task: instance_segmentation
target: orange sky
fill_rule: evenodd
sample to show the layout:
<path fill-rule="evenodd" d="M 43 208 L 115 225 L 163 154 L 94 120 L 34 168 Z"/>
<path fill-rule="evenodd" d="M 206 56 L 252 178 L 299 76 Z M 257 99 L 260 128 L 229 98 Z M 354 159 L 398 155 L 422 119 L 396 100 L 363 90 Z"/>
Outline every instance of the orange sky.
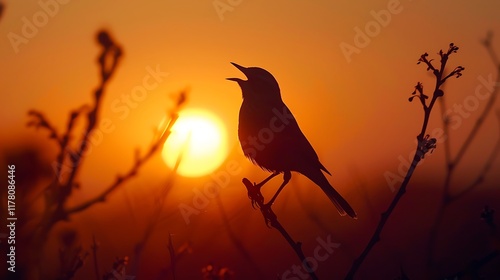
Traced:
<path fill-rule="evenodd" d="M 90 101 L 91 92 L 97 84 L 95 57 L 98 51 L 94 38 L 97 29 L 105 27 L 124 48 L 125 56 L 106 93 L 102 118 L 111 118 L 117 129 L 104 137 L 101 149 L 108 152 L 96 153 L 95 160 L 109 162 L 112 155 L 128 147 L 145 146 L 150 142 L 152 129 L 160 122 L 169 103 L 168 94 L 189 87 L 189 107 L 208 109 L 223 119 L 228 128 L 230 149 L 236 144 L 237 113 L 241 102 L 240 88 L 223 78 L 243 75 L 229 64 L 231 60 L 246 66 L 260 66 L 272 72 L 280 84 L 283 98 L 295 114 L 302 128 L 326 165 L 342 179 L 347 177 L 351 167 L 367 172 L 381 163 L 397 168 L 399 155 L 410 153 L 422 119 L 420 105 L 407 103 L 407 98 L 418 80 L 430 88 L 434 83 L 425 72 L 425 67 L 416 65 L 417 58 L 425 51 L 432 55 L 452 41 L 460 47 L 458 55 L 453 56 L 449 64 L 466 66 L 464 77 L 449 82 L 447 98 L 449 104 L 460 103 L 478 86 L 478 77 L 495 73 L 485 49 L 478 43 L 488 30 L 498 31 L 499 25 L 497 13 L 500 4 L 441 1 L 373 1 L 369 4 L 333 3 L 329 1 L 291 2 L 241 1 L 233 10 L 218 12 L 211 1 L 149 1 L 141 4 L 108 1 L 104 2 L 92 1 L 58 4 L 57 12 L 24 43 L 13 45 L 8 36 L 13 33 L 23 37 L 23 16 L 33 23 L 33 16 L 44 9 L 35 1 L 9 1 L 0 26 L 3 42 L 0 46 L 0 82 L 3 87 L 2 104 L 7 104 L 0 114 L 3 124 L 12 133 L 2 134 L 2 142 L 16 139 L 18 133 L 34 134 L 23 126 L 27 121 L 26 111 L 33 108 L 45 111 L 58 127 L 64 127 L 68 110 Z M 169 73 L 126 117 L 112 110 L 113 102 L 120 104 L 121 95 L 130 94 L 132 87 L 141 84 L 148 67 Z M 363 30 L 375 22 L 373 14 L 392 13 L 365 46 L 355 45 L 356 28 Z M 341 43 L 359 47 L 360 52 L 346 57 L 340 47 Z M 471 128 L 476 110 L 458 131 Z M 113 163 L 117 170 L 124 167 L 121 160 Z M 440 126 L 437 109 L 432 122 Z M 493 140 L 499 132 L 487 130 Z M 489 124 L 495 125 L 493 117 Z"/>
<path fill-rule="evenodd" d="M 117 127 L 113 133 L 105 137 L 102 147 L 146 145 L 152 128 L 160 121 L 168 101 L 166 94 L 188 87 L 190 91 L 188 106 L 207 108 L 225 120 L 232 145 L 236 143 L 237 112 L 241 101 L 240 89 L 223 78 L 242 75 L 228 63 L 233 61 L 246 66 L 260 66 L 272 72 L 280 83 L 284 99 L 297 117 L 302 128 L 328 167 L 341 172 L 346 165 L 354 165 L 363 171 L 382 161 L 393 160 L 413 147 L 413 138 L 420 127 L 421 111 L 418 104 L 409 104 L 406 99 L 417 80 L 430 87 L 433 81 L 427 78 L 424 67 L 415 64 L 420 54 L 428 51 L 431 55 L 454 41 L 461 49 L 449 64 L 466 66 L 463 78 L 448 83 L 448 103 L 460 103 L 478 84 L 477 77 L 495 73 L 489 58 L 479 42 L 487 30 L 499 31 L 498 12 L 500 4 L 493 2 L 478 3 L 442 1 L 373 1 L 369 4 L 324 1 L 306 2 L 272 1 L 242 1 L 231 10 L 218 14 L 211 1 L 147 1 L 141 4 L 121 1 L 70 1 L 66 4 L 57 4 L 58 10 L 26 43 L 13 47 L 8 37 L 11 32 L 22 36 L 23 16 L 31 21 L 42 8 L 37 1 L 8 1 L 0 26 L 3 42 L 0 46 L 0 83 L 3 87 L 1 116 L 3 129 L 16 132 L 1 136 L 12 141 L 19 132 L 25 133 L 26 113 L 31 107 L 50 112 L 49 116 L 60 127 L 65 124 L 66 111 L 90 100 L 90 93 L 97 83 L 95 59 L 98 49 L 93 38 L 99 28 L 107 28 L 124 48 L 125 57 L 106 94 L 103 115 L 113 120 Z M 140 83 L 147 72 L 146 67 L 157 67 L 170 74 L 122 121 L 111 109 L 112 103 Z M 375 20 L 373 14 L 382 10 L 395 12 L 368 44 L 347 59 L 338 45 L 345 43 L 355 46 L 356 26 L 363 30 Z M 318 119 L 329 129 L 323 130 L 313 126 L 312 121 Z M 116 151 L 107 148 L 102 157 L 107 158 Z M 464 127 L 474 122 L 471 116 Z"/>
<path fill-rule="evenodd" d="M 106 92 L 102 116 L 111 119 L 117 129 L 106 135 L 87 160 L 82 178 L 84 182 L 109 182 L 132 163 L 134 147 L 140 146 L 144 150 L 151 141 L 153 129 L 157 127 L 169 105 L 169 94 L 189 88 L 188 107 L 207 109 L 223 119 L 228 129 L 230 157 L 244 166 L 245 175 L 252 174 L 256 179 L 265 176 L 243 158 L 237 142 L 237 119 L 242 93 L 235 84 L 227 81 L 225 77 L 244 77 L 230 62 L 235 62 L 245 66 L 258 66 L 269 70 L 280 83 L 283 98 L 296 117 L 303 131 L 315 148 L 325 166 L 334 174 L 333 184 L 341 186 L 342 193 L 349 193 L 348 187 L 362 180 L 384 182 L 383 171 L 397 172 L 400 156 L 409 157 L 422 122 L 421 104 L 407 102 L 417 80 L 422 81 L 428 91 L 435 85 L 423 66 L 415 64 L 422 53 L 427 52 L 436 59 L 438 50 L 453 42 L 461 48 L 449 61 L 450 66 L 463 65 L 465 69 L 462 78 L 448 81 L 445 94 L 449 105 L 462 104 L 480 83 L 478 78 L 496 74 L 489 56 L 480 42 L 488 30 L 495 32 L 494 47 L 500 51 L 500 23 L 499 19 L 500 1 L 438 1 L 406 0 L 396 1 L 378 0 L 367 3 L 356 1 L 218 1 L 224 3 L 240 3 L 221 14 L 215 9 L 212 1 L 179 0 L 143 1 L 70 1 L 66 4 L 57 4 L 57 11 L 20 45 L 12 45 L 12 34 L 23 36 L 24 18 L 33 23 L 33 16 L 43 11 L 38 1 L 18 1 L 4 1 L 6 5 L 0 24 L 0 82 L 2 88 L 0 118 L 0 145 L 13 145 L 21 136 L 45 140 L 45 134 L 26 128 L 28 110 L 37 109 L 44 112 L 60 130 L 64 127 L 69 110 L 91 101 L 91 93 L 98 83 L 96 59 L 99 49 L 94 38 L 99 29 L 106 28 L 123 48 L 125 55 Z M 158 80 L 158 85 L 124 117 L 112 110 L 113 104 L 141 83 L 148 70 L 158 68 L 169 75 Z M 499 135 L 495 118 L 491 115 L 478 137 L 482 144 L 473 147 L 463 170 L 473 168 L 491 148 Z M 375 23 L 374 14 L 382 14 L 391 13 L 390 18 L 356 54 L 346 57 L 340 48 L 341 44 L 355 45 L 356 29 Z M 437 168 L 443 168 L 443 151 L 439 145 L 434 155 L 415 175 L 432 176 Z M 460 143 L 460 136 L 471 128 L 484 105 L 483 100 L 455 132 L 453 147 Z M 145 174 L 151 176 L 167 174 L 167 168 L 157 159 Z M 441 127 L 439 110 L 435 109 L 430 128 Z M 78 199 L 84 199 L 92 194 L 83 192 Z M 184 193 L 184 198 L 188 200 L 191 193 Z M 197 180 L 198 185 L 209 177 Z"/>
<path fill-rule="evenodd" d="M 3 134 L 1 139 L 15 139 L 18 132 L 23 132 L 27 109 L 36 108 L 48 112 L 48 116 L 60 127 L 64 125 L 68 110 L 90 100 L 90 93 L 97 83 L 95 59 L 98 49 L 93 38 L 99 28 L 107 28 L 124 48 L 125 57 L 106 94 L 103 116 L 111 118 L 117 125 L 117 130 L 105 138 L 103 145 L 114 145 L 123 141 L 123 146 L 145 145 L 149 140 L 151 128 L 158 124 L 168 103 L 167 94 L 188 87 L 190 91 L 188 106 L 206 108 L 223 118 L 229 131 L 230 144 L 236 144 L 237 113 L 241 100 L 240 89 L 223 78 L 242 75 L 228 63 L 234 61 L 246 66 L 260 66 L 272 72 L 280 84 L 284 99 L 297 117 L 300 125 L 328 166 L 337 171 L 343 166 L 354 165 L 364 169 L 385 160 L 391 161 L 404 151 L 411 149 L 413 139 L 421 124 L 421 111 L 418 104 L 409 104 L 406 99 L 417 80 L 430 87 L 433 81 L 426 75 L 424 67 L 415 64 L 420 54 L 426 52 L 433 54 L 453 41 L 461 48 L 459 54 L 451 58 L 450 65 L 462 65 L 466 67 L 463 78 L 449 83 L 448 102 L 461 102 L 478 85 L 477 77 L 495 73 L 488 56 L 478 42 L 489 30 L 498 31 L 498 3 L 483 2 L 479 3 L 440 1 L 373 1 L 369 4 L 324 1 L 306 2 L 288 2 L 243 1 L 232 10 L 218 14 L 211 1 L 149 1 L 140 4 L 128 2 L 98 1 L 74 2 L 58 5 L 58 11 L 24 44 L 12 45 L 8 37 L 11 32 L 22 36 L 23 16 L 32 21 L 34 15 L 43 9 L 36 1 L 8 1 L 0 26 L 3 42 L 0 46 L 0 82 L 3 87 L 2 104 L 8 104 L 0 114 L 4 127 L 16 133 Z M 112 102 L 129 93 L 148 73 L 146 68 L 157 66 L 169 74 L 123 121 L 111 110 Z M 396 12 L 359 53 L 350 55 L 350 64 L 339 47 L 343 42 L 355 46 L 355 27 L 362 29 L 374 22 L 374 14 L 382 10 Z M 314 125 L 317 119 L 326 130 Z M 473 123 L 473 116 L 466 121 Z"/>
<path fill-rule="evenodd" d="M 10 104 L 2 112 L 2 120 L 8 119 L 9 129 L 18 129 L 26 120 L 26 111 L 31 108 L 48 109 L 50 104 L 52 119 L 62 120 L 68 109 L 89 100 L 89 93 L 96 84 L 96 66 L 94 62 L 97 50 L 93 37 L 98 28 L 107 28 L 124 48 L 126 56 L 108 91 L 104 107 L 139 83 L 146 72 L 145 67 L 159 65 L 162 70 L 170 74 L 127 119 L 119 122 L 130 128 L 143 130 L 146 136 L 149 128 L 139 126 L 154 126 L 165 105 L 165 94 L 186 87 L 191 89 L 189 106 L 208 108 L 225 119 L 233 142 L 240 99 L 239 89 L 223 78 L 240 74 L 228 62 L 233 61 L 249 66 L 260 66 L 274 73 L 282 88 L 284 100 L 289 104 L 307 135 L 313 139 L 320 134 L 312 125 L 311 110 L 319 112 L 318 118 L 333 119 L 326 138 L 337 148 L 360 145 L 359 139 L 381 140 L 383 132 L 394 129 L 412 135 L 417 127 L 410 127 L 421 117 L 413 104 L 407 104 L 406 97 L 418 79 L 428 83 L 423 67 L 414 66 L 417 58 L 426 51 L 432 54 L 452 41 L 461 47 L 460 53 L 451 60 L 450 64 L 460 63 L 467 68 L 464 77 L 449 84 L 449 89 L 462 89 L 455 96 L 464 95 L 477 84 L 476 76 L 491 73 L 493 69 L 486 53 L 478 42 L 488 30 L 498 31 L 497 12 L 500 4 L 441 1 L 400 1 L 399 14 L 393 14 L 389 22 L 359 54 L 353 54 L 351 63 L 347 62 L 339 46 L 343 42 L 354 45 L 355 26 L 362 29 L 374 19 L 370 12 L 384 10 L 391 1 L 373 1 L 369 4 L 333 3 L 329 1 L 301 2 L 275 2 L 243 1 L 232 10 L 222 14 L 222 22 L 210 1 L 149 1 L 145 3 L 85 1 L 59 5 L 59 11 L 25 44 L 19 44 L 17 55 L 7 36 L 11 32 L 22 35 L 23 17 L 30 19 L 41 9 L 37 1 L 9 1 L 0 26 L 3 42 L 0 46 L 1 71 L 0 80 L 3 87 L 2 104 Z M 320 151 L 324 149 L 320 140 L 313 140 Z M 347 161 L 358 162 L 357 158 L 342 158 Z M 112 112 L 103 112 L 112 118 Z"/>

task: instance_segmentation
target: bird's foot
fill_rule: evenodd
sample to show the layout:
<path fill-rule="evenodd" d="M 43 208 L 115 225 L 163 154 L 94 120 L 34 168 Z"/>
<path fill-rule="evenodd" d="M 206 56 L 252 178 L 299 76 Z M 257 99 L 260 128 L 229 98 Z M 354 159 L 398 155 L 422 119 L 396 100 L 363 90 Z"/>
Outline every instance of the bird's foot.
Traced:
<path fill-rule="evenodd" d="M 247 189 L 248 193 L 248 197 L 250 198 L 252 206 L 255 210 L 256 206 L 257 208 L 261 208 L 264 204 L 264 198 L 260 191 L 261 187 L 261 185 L 253 183 L 253 184 L 246 178 L 244 178 L 243 181 Z"/>
<path fill-rule="evenodd" d="M 273 204 L 273 202 L 269 202 L 264 204 L 263 204 L 262 208 L 266 209 L 270 209 Z"/>
<path fill-rule="evenodd" d="M 246 177 L 242 180 L 248 191 L 248 197 L 250 198 L 251 202 L 253 208 L 259 208 L 263 215 L 267 227 L 271 227 L 275 223 L 277 218 L 271 207 L 273 203 L 273 200 L 267 203 L 264 203 L 264 198 L 260 190 L 262 185 L 263 184 L 259 184 L 251 183 Z"/>

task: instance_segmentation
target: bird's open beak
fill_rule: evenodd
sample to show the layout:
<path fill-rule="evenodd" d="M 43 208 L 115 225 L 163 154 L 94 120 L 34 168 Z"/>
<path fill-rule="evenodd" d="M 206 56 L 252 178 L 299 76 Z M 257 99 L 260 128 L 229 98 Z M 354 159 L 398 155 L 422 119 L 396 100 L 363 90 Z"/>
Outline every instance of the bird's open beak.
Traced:
<path fill-rule="evenodd" d="M 248 69 L 244 67 L 233 62 L 230 63 L 237 68 L 242 72 L 245 74 L 245 70 Z"/>
<path fill-rule="evenodd" d="M 246 75 L 245 71 L 246 71 L 247 68 L 244 67 L 235 63 L 231 62 L 232 65 L 234 66 Z M 242 79 L 238 78 L 225 78 L 228 80 L 238 82 L 244 81 Z"/>

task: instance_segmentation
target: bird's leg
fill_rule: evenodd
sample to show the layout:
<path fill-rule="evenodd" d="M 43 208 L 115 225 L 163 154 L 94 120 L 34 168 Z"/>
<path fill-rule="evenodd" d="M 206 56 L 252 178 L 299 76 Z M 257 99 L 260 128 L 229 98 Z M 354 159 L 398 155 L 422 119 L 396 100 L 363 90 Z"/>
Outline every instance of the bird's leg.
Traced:
<path fill-rule="evenodd" d="M 278 196 L 279 194 L 288 183 L 290 181 L 291 177 L 291 172 L 289 171 L 285 171 L 284 174 L 283 178 L 283 182 L 275 194 L 271 199 L 265 206 L 268 207 L 272 205 Z"/>
<path fill-rule="evenodd" d="M 265 184 L 270 180 L 279 174 L 279 172 L 273 172 L 273 173 L 261 182 L 258 184 L 253 184 L 256 186 L 260 188 L 261 187 Z"/>
<path fill-rule="evenodd" d="M 260 205 L 263 205 L 264 199 L 264 198 L 260 191 L 261 187 L 271 179 L 279 174 L 278 172 L 274 172 L 269 176 L 261 182 L 259 184 L 255 184 L 255 183 L 251 184 L 246 177 L 243 181 L 243 182 L 247 188 L 248 193 L 248 197 L 250 198 L 252 206 L 254 209 L 257 205 L 260 209 Z"/>

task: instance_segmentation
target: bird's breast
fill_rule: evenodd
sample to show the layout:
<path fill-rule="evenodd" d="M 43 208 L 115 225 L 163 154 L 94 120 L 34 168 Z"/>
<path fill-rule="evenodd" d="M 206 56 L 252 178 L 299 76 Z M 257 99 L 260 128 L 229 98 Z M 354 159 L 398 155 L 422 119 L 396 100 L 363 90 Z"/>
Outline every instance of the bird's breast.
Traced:
<path fill-rule="evenodd" d="M 285 129 L 285 125 L 280 122 L 277 113 L 287 107 L 281 102 L 281 104 L 258 103 L 252 102 L 243 102 L 240 110 L 239 117 L 238 134 L 241 146 L 244 154 L 255 163 L 261 167 L 267 170 L 280 172 L 285 170 L 279 162 L 280 158 L 278 154 L 281 153 L 281 147 L 285 140 L 281 134 Z"/>
<path fill-rule="evenodd" d="M 274 115 L 272 107 L 264 105 L 247 102 L 243 102 L 243 103 L 240 109 L 239 116 L 238 134 L 240 142 L 247 141 L 249 137 L 258 137 L 259 132 L 261 132 L 267 128 Z"/>

